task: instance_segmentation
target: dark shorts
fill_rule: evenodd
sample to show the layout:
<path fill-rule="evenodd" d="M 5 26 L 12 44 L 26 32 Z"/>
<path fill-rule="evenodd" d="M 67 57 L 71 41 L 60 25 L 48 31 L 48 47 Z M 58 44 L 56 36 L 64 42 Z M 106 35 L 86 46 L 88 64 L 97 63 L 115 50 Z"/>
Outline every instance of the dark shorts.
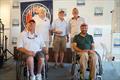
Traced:
<path fill-rule="evenodd" d="M 40 51 L 36 52 L 36 54 L 34 58 L 36 58 L 38 60 L 40 58 L 44 58 L 44 52 L 43 51 Z"/>
<path fill-rule="evenodd" d="M 40 51 L 36 52 L 36 54 L 34 58 L 34 59 L 38 60 L 40 58 L 44 58 L 44 52 L 43 51 Z M 30 55 L 22 54 L 21 57 L 21 59 L 26 60 L 29 56 Z"/>

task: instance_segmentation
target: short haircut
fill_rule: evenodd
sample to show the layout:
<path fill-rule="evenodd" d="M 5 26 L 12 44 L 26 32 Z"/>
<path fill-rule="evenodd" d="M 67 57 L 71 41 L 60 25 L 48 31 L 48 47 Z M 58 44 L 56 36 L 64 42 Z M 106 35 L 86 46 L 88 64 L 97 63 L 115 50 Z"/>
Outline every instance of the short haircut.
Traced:
<path fill-rule="evenodd" d="M 61 11 L 60 9 L 59 14 L 61 13 L 65 13 L 62 9 Z"/>
<path fill-rule="evenodd" d="M 33 22 L 34 24 L 35 22 L 36 21 L 32 19 L 28 21 L 30 22 L 29 23 Z"/>
<path fill-rule="evenodd" d="M 73 10 L 79 10 L 77 8 L 73 8 Z"/>
<path fill-rule="evenodd" d="M 72 12 L 77 12 L 75 11 L 79 12 L 77 8 L 73 8 Z"/>
<path fill-rule="evenodd" d="M 80 27 L 84 26 L 88 26 L 86 23 L 82 23 L 80 26 Z"/>

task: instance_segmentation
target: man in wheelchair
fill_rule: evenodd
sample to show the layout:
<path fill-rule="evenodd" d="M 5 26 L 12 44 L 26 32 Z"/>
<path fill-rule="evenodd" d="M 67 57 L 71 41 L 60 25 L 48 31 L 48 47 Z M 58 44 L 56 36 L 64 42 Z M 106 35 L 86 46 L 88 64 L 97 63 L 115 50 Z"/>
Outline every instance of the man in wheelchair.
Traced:
<path fill-rule="evenodd" d="M 43 67 L 45 66 L 44 59 L 44 55 L 47 51 L 46 50 L 45 42 L 44 44 L 42 37 L 39 35 L 35 33 L 35 22 L 34 20 L 30 20 L 27 24 L 27 25 L 26 29 L 22 32 L 21 33 L 18 39 L 17 45 L 17 49 L 21 52 L 24 53 L 24 57 L 26 61 L 27 66 L 30 74 L 30 80 L 42 80 L 41 72 Z M 37 65 L 37 73 L 35 77 L 34 70 L 34 58 L 36 58 L 38 62 Z M 45 55 L 46 59 L 48 56 L 49 55 Z"/>
<path fill-rule="evenodd" d="M 78 34 L 74 36 L 72 44 L 72 47 L 75 51 L 80 57 L 79 61 L 80 67 L 80 77 L 81 79 L 79 80 L 85 80 L 85 74 L 87 66 L 89 66 L 90 69 L 90 71 L 89 80 L 94 80 L 95 79 L 96 69 L 96 53 L 94 49 L 94 43 L 92 35 L 90 35 L 87 33 L 88 27 L 89 26 L 85 23 L 81 24 L 80 29 L 82 31 Z M 88 64 L 89 61 L 89 65 Z"/>

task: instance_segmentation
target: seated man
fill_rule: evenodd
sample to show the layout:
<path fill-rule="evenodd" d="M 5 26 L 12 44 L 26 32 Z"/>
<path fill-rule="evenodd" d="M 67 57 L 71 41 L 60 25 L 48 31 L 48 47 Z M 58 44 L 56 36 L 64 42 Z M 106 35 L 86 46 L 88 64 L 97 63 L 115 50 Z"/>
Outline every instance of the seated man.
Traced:
<path fill-rule="evenodd" d="M 84 80 L 85 80 L 85 73 L 87 66 L 88 61 L 89 61 L 90 75 L 90 80 L 94 80 L 95 78 L 96 66 L 95 68 L 96 64 L 96 54 L 94 50 L 94 43 L 92 35 L 90 35 L 87 33 L 88 27 L 88 25 L 84 23 L 82 24 L 81 24 L 80 28 L 81 32 L 78 34 L 74 36 L 72 46 L 73 48 L 77 53 L 80 57 L 79 64 L 80 62 L 80 67 L 81 79 Z"/>
<path fill-rule="evenodd" d="M 44 66 L 44 53 L 46 53 L 46 48 L 41 36 L 36 34 L 35 31 L 35 22 L 34 20 L 30 20 L 27 24 L 25 30 L 22 32 L 21 33 L 19 37 L 18 36 L 17 49 L 23 53 L 24 53 L 25 56 L 24 56 L 26 60 L 26 63 L 30 72 L 30 80 L 42 80 L 41 73 L 42 69 Z M 35 58 L 38 60 L 37 71 L 38 69 L 37 74 L 35 78 L 34 69 L 34 58 Z M 47 54 L 46 57 L 48 56 Z"/>

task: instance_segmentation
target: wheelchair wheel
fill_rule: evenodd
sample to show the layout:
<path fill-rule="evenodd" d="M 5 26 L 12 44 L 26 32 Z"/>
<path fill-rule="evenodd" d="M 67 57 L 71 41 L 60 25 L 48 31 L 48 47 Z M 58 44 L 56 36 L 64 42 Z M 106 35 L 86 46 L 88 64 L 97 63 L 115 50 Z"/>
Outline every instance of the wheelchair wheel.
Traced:
<path fill-rule="evenodd" d="M 103 70 L 101 57 L 100 57 L 99 53 L 96 52 L 98 59 L 98 74 L 101 75 L 103 74 Z"/>
<path fill-rule="evenodd" d="M 71 71 L 71 75 L 74 75 L 75 71 L 75 64 L 72 64 Z"/>
<path fill-rule="evenodd" d="M 21 61 L 17 61 L 16 64 L 16 80 L 29 80 L 28 71 L 27 70 L 27 66 L 22 63 Z"/>
<path fill-rule="evenodd" d="M 97 74 L 96 80 L 102 80 L 102 76 L 98 75 Z"/>
<path fill-rule="evenodd" d="M 99 53 L 96 52 L 98 59 L 98 64 L 96 66 L 96 71 L 97 69 L 96 76 L 96 80 L 102 80 L 103 69 L 102 64 L 101 58 L 99 54 Z"/>
<path fill-rule="evenodd" d="M 79 64 L 72 64 L 71 71 L 72 79 L 70 80 L 80 80 L 80 68 Z"/>

